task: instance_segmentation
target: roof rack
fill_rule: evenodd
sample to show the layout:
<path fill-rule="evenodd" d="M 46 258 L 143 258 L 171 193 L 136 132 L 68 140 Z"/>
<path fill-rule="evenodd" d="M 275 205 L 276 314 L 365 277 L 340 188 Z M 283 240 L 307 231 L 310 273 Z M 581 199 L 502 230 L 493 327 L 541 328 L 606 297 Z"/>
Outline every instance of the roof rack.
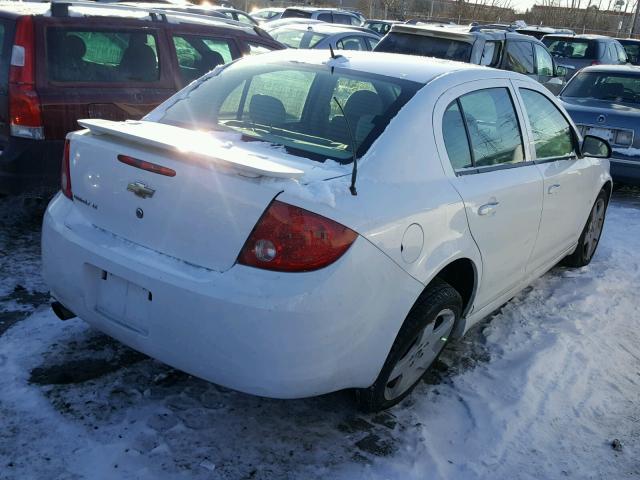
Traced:
<path fill-rule="evenodd" d="M 123 5 L 112 3 L 102 3 L 90 1 L 76 0 L 66 0 L 64 1 L 51 1 L 51 15 L 57 17 L 69 17 L 69 7 L 88 7 L 92 9 L 105 10 L 115 10 L 133 12 L 146 12 L 150 20 L 156 22 L 168 22 L 170 17 L 179 20 L 181 16 L 186 19 L 190 19 L 204 21 L 210 21 L 214 23 L 221 23 L 237 27 L 248 29 L 252 28 L 239 22 L 231 19 L 198 13 L 189 12 L 185 12 L 178 10 L 165 9 L 156 7 L 150 8 L 142 6 L 128 5 Z M 263 36 L 254 29 L 251 29 L 258 35 Z M 263 31 L 263 34 L 269 34 Z"/>

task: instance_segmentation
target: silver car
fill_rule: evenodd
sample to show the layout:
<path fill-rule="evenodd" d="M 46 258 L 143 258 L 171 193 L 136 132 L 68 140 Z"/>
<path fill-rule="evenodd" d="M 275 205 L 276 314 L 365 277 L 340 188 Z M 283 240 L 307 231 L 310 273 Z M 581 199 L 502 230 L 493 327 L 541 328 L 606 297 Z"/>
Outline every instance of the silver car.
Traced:
<path fill-rule="evenodd" d="M 380 39 L 379 35 L 372 31 L 361 27 L 350 27 L 322 22 L 313 24 L 291 24 L 269 31 L 270 35 L 276 40 L 290 48 L 303 49 L 326 49 L 330 47 L 337 50 L 349 50 L 372 51 Z"/>

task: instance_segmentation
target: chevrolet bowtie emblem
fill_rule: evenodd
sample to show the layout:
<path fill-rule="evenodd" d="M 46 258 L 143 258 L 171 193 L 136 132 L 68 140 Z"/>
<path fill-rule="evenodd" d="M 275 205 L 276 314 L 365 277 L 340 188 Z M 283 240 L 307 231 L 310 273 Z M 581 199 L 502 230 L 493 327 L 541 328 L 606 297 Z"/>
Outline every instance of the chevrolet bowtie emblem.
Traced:
<path fill-rule="evenodd" d="M 135 194 L 135 195 L 144 199 L 153 197 L 155 190 L 149 187 L 141 182 L 133 182 L 128 184 L 127 190 Z"/>

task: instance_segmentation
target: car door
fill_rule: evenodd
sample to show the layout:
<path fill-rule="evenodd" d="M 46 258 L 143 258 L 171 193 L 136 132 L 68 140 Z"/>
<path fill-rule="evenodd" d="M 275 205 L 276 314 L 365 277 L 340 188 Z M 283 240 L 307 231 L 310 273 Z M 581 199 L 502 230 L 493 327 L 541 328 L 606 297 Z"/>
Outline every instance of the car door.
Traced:
<path fill-rule="evenodd" d="M 530 269 L 547 268 L 559 261 L 576 242 L 580 234 L 593 200 L 592 195 L 592 175 L 590 170 L 592 163 L 588 158 L 579 158 L 577 154 L 578 137 L 569 120 L 544 89 L 530 83 L 514 81 L 522 107 L 525 113 L 525 122 L 532 134 L 530 148 L 536 165 L 544 179 L 543 210 L 538 238 L 531 260 Z"/>
<path fill-rule="evenodd" d="M 525 275 L 528 260 L 535 244 L 542 208 L 542 176 L 530 158 L 522 129 L 521 114 L 508 80 L 492 80 L 468 83 L 450 90 L 438 100 L 434 113 L 434 129 L 443 166 L 450 176 L 453 185 L 463 200 L 471 233 L 482 255 L 482 276 L 476 298 L 476 307 L 481 308 L 507 296 L 518 288 Z"/>

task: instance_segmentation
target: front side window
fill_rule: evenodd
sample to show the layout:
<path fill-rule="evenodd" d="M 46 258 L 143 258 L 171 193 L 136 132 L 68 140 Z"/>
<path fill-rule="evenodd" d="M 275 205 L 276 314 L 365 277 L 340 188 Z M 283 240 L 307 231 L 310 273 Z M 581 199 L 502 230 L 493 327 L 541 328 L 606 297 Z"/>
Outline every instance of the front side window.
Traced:
<path fill-rule="evenodd" d="M 333 18 L 331 13 L 319 13 L 317 17 L 318 20 L 326 22 L 331 23 L 333 22 Z"/>
<path fill-rule="evenodd" d="M 247 42 L 248 50 L 249 48 L 248 52 L 250 55 L 266 53 L 272 51 L 272 48 L 268 47 L 264 45 L 252 42 Z"/>
<path fill-rule="evenodd" d="M 244 141 L 261 141 L 283 147 L 291 154 L 317 161 L 332 159 L 342 163 L 351 163 L 353 148 L 358 156 L 362 156 L 404 104 L 411 99 L 422 84 L 397 78 L 321 66 L 282 64 L 263 64 L 256 62 L 242 62 L 228 66 L 218 73 L 182 92 L 162 113 L 158 113 L 160 122 L 202 131 L 215 130 L 237 132 Z M 335 105 L 334 96 L 340 102 L 342 109 Z"/>
<path fill-rule="evenodd" d="M 617 57 L 619 62 L 623 64 L 628 62 L 627 61 L 627 56 L 623 46 L 616 43 L 615 47 L 617 51 Z"/>
<path fill-rule="evenodd" d="M 640 43 L 626 43 L 623 45 L 626 54 L 628 58 L 629 62 L 636 64 L 640 59 Z"/>
<path fill-rule="evenodd" d="M 198 78 L 218 66 L 227 63 L 232 60 L 231 49 L 229 40 L 189 35 L 173 35 L 173 40 L 182 79 L 186 83 Z"/>
<path fill-rule="evenodd" d="M 353 18 L 349 15 L 339 14 L 335 14 L 334 12 L 333 17 L 333 22 L 337 24 L 351 25 L 352 24 L 351 20 Z"/>
<path fill-rule="evenodd" d="M 574 153 L 573 137 L 570 125 L 554 104 L 544 95 L 536 91 L 525 89 L 520 89 L 525 108 L 533 134 L 537 159 L 557 158 L 568 157 Z"/>
<path fill-rule="evenodd" d="M 510 94 L 506 88 L 489 88 L 466 94 L 459 99 L 459 105 L 466 125 L 471 148 L 472 162 L 474 167 L 480 167 L 521 162 L 524 158 L 523 144 L 517 117 Z"/>
<path fill-rule="evenodd" d="M 159 80 L 160 76 L 156 38 L 154 34 L 129 31 L 56 28 L 47 28 L 46 41 L 47 67 L 50 80 L 58 82 L 84 82 L 107 83 L 150 82 Z"/>
<path fill-rule="evenodd" d="M 482 54 L 480 61 L 480 65 L 490 66 L 494 66 L 498 64 L 500 57 L 501 43 L 496 41 L 487 41 L 484 46 Z"/>
<path fill-rule="evenodd" d="M 532 44 L 528 42 L 507 42 L 506 55 L 507 65 L 507 69 L 518 73 L 527 74 L 534 74 L 534 64 Z"/>
<path fill-rule="evenodd" d="M 539 45 L 535 45 L 536 61 L 537 74 L 543 76 L 553 76 L 553 61 L 551 57 L 547 51 L 543 47 Z"/>

